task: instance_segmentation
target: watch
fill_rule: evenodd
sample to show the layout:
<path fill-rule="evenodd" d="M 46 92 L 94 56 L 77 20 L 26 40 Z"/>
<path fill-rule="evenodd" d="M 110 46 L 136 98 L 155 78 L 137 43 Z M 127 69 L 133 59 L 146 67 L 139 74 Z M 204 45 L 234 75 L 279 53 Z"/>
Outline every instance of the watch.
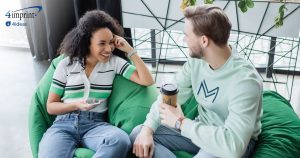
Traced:
<path fill-rule="evenodd" d="M 180 127 L 182 123 L 182 122 L 185 118 L 186 117 L 182 117 L 182 116 L 178 118 L 175 123 L 175 129 L 180 131 Z"/>

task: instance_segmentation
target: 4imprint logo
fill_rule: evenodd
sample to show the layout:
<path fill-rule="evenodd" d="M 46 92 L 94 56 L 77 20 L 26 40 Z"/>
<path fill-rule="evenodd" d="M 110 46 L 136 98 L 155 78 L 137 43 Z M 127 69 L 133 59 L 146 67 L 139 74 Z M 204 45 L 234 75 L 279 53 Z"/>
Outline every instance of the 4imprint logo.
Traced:
<path fill-rule="evenodd" d="M 8 27 L 11 25 L 11 21 L 7 21 L 6 23 L 6 27 L 7 25 Z"/>
<path fill-rule="evenodd" d="M 41 12 L 42 8 L 42 6 L 30 6 L 32 7 L 28 7 L 15 10 L 12 11 L 10 10 L 6 12 L 5 16 L 9 19 L 5 24 L 7 27 L 12 26 L 26 26 L 26 23 L 21 21 L 23 19 L 27 19 L 31 18 L 32 19 L 36 17 Z"/>

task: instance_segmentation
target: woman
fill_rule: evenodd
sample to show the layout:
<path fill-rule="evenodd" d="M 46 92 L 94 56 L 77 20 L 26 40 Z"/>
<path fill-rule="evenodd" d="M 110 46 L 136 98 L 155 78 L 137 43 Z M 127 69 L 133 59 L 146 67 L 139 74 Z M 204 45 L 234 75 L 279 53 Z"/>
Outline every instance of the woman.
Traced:
<path fill-rule="evenodd" d="M 39 145 L 39 158 L 49 157 L 60 158 L 69 158 L 73 157 L 76 147 L 81 146 L 94 150 L 96 152 L 94 157 L 125 157 L 131 145 L 128 135 L 120 129 L 106 122 L 107 118 L 107 100 L 112 90 L 113 78 L 118 74 L 132 81 L 145 86 L 152 85 L 154 82 L 150 73 L 145 65 L 134 49 L 122 38 L 123 30 L 120 26 L 114 19 L 104 12 L 99 10 L 87 12 L 79 21 L 79 24 L 66 35 L 59 50 L 67 56 L 58 65 L 54 73 L 47 103 L 47 110 L 49 114 L 58 115 L 52 126 L 47 131 L 44 135 Z M 126 53 L 127 57 L 131 59 L 135 66 L 112 54 L 114 48 L 116 48 Z"/>

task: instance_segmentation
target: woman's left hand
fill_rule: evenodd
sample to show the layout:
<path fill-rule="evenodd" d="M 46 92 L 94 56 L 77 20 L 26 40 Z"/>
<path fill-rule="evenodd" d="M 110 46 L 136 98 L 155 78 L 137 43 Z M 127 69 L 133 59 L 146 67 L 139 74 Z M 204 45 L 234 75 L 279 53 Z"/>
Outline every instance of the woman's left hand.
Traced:
<path fill-rule="evenodd" d="M 114 41 L 115 48 L 116 48 L 127 53 L 131 52 L 132 50 L 133 52 L 133 49 L 129 43 L 122 37 L 115 35 L 114 34 L 115 38 L 114 36 L 115 40 Z"/>

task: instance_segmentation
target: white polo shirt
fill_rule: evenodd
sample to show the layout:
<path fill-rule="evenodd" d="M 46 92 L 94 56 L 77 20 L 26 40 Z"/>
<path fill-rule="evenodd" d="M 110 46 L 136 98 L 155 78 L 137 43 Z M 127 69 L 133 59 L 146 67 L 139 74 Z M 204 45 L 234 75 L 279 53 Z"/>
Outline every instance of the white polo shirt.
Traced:
<path fill-rule="evenodd" d="M 50 92 L 52 92 L 60 96 L 63 103 L 67 103 L 89 99 L 104 100 L 101 104 L 90 111 L 97 112 L 104 112 L 108 109 L 107 106 L 107 99 L 110 95 L 112 90 L 112 86 L 115 75 L 118 74 L 126 78 L 126 79 L 130 79 L 131 76 L 136 69 L 136 68 L 125 60 L 119 57 L 112 55 L 107 63 L 102 63 L 98 62 L 90 74 L 89 78 L 87 78 L 84 68 L 81 65 L 78 60 L 75 60 L 72 65 L 68 65 L 70 60 L 69 56 L 65 58 L 59 62 L 53 76 L 53 80 L 50 88 Z"/>

